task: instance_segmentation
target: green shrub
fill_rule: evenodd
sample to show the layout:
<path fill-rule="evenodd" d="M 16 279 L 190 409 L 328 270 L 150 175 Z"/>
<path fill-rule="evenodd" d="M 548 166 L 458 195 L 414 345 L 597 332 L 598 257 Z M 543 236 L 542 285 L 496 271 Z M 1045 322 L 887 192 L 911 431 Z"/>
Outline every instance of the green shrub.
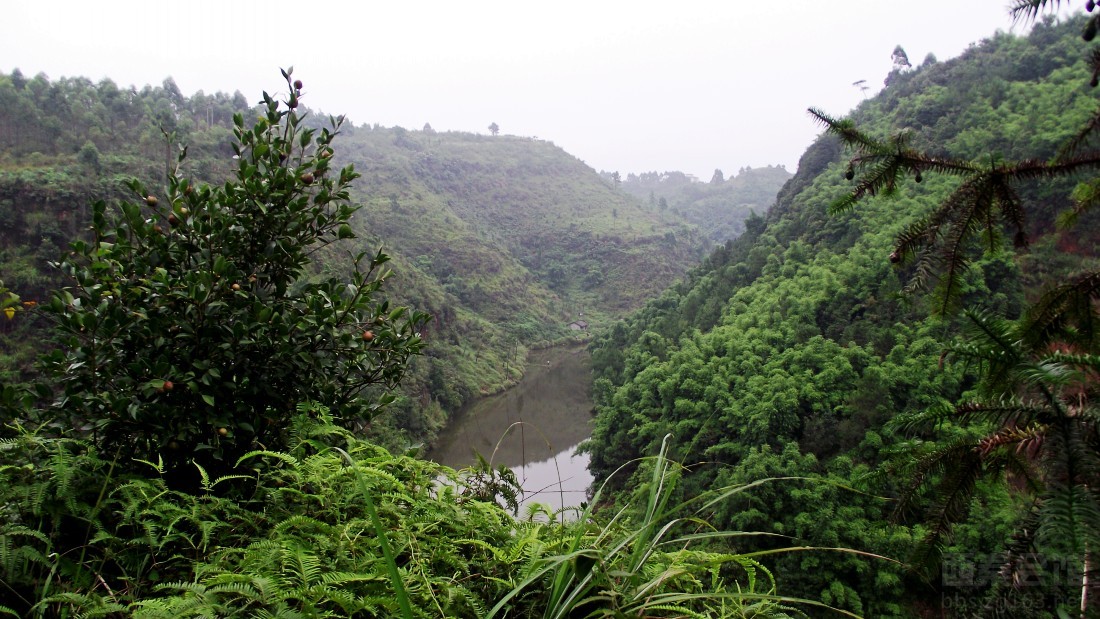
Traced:
<path fill-rule="evenodd" d="M 124 453 L 120 464 L 128 467 L 134 458 L 164 463 L 174 483 L 196 486 L 196 463 L 214 474 L 226 473 L 238 457 L 254 448 L 282 449 L 294 402 L 314 400 L 330 405 L 345 425 L 366 422 L 383 400 L 364 396 L 371 388 L 396 386 L 410 356 L 422 348 L 418 330 L 427 317 L 375 299 L 386 276 L 386 254 L 358 255 L 347 278 L 308 279 L 310 254 L 336 241 L 354 237 L 349 220 L 358 207 L 348 203 L 348 189 L 357 175 L 351 167 L 331 170 L 332 144 L 343 119 L 330 119 L 330 128 L 307 129 L 297 111 L 301 85 L 284 72 L 289 93 L 283 102 L 264 94 L 262 116 L 248 129 L 239 114 L 234 117 L 237 167 L 234 178 L 222 186 L 198 186 L 173 173 L 162 198 L 134 181 L 129 187 L 140 199 L 110 208 L 102 202 L 95 204 L 91 242 L 75 242 L 58 266 L 72 282 L 43 306 L 56 323 L 62 346 L 46 358 L 45 368 L 62 395 L 50 411 L 59 427 L 82 429 L 105 458 Z"/>

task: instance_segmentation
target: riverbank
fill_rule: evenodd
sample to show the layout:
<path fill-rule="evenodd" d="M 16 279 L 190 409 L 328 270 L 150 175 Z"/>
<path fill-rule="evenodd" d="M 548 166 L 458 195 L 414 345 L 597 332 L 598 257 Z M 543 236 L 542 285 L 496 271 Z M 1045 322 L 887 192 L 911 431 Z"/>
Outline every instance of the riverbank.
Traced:
<path fill-rule="evenodd" d="M 577 505 L 584 500 L 591 478 L 587 470 L 588 456 L 573 454 L 577 446 L 591 435 L 591 380 L 590 359 L 584 342 L 530 351 L 523 378 L 514 386 L 500 393 L 477 400 L 463 408 L 440 434 L 435 446 L 428 454 L 428 459 L 456 468 L 468 466 L 476 461 L 475 451 L 495 465 L 504 465 L 514 469 L 525 489 L 525 501 L 532 500 L 558 507 Z"/>

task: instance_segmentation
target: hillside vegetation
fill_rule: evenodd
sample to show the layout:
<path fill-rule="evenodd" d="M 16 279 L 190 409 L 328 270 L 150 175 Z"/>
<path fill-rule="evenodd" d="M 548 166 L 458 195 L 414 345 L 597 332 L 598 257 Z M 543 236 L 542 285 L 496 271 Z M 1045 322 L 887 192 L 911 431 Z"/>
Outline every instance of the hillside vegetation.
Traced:
<path fill-rule="evenodd" d="M 735 176 L 727 177 L 717 168 L 709 182 L 701 182 L 681 172 L 647 172 L 639 174 L 628 174 L 622 185 L 624 191 L 646 201 L 659 209 L 670 209 L 705 231 L 708 239 L 716 243 L 723 243 L 740 235 L 745 229 L 744 221 L 752 214 L 762 215 L 773 203 L 778 190 L 792 176 L 782 165 L 760 168 L 742 167 Z"/>
<path fill-rule="evenodd" d="M 523 138 L 360 126 L 344 123 L 336 164 L 353 164 L 361 175 L 349 191 L 364 206 L 350 223 L 368 252 L 384 244 L 401 285 L 385 293 L 394 301 L 429 313 L 433 318 L 421 331 L 430 353 L 414 361 L 402 385 L 402 396 L 371 427 L 375 436 L 396 448 L 431 440 L 453 412 L 474 397 L 502 389 L 520 378 L 527 349 L 571 337 L 567 324 L 578 319 L 597 325 L 636 307 L 698 260 L 704 241 L 683 218 L 630 198 L 575 158 L 547 142 Z M 158 87 L 121 88 L 106 79 L 97 84 L 82 78 L 25 77 L 17 71 L 0 77 L 0 278 L 25 299 L 40 300 L 64 281 L 47 263 L 58 258 L 69 241 L 86 233 L 94 200 L 123 197 L 125 181 L 133 176 L 156 191 L 175 162 L 178 144 L 188 147 L 180 172 L 208 182 L 218 183 L 230 173 L 233 113 L 255 115 L 254 107 L 241 93 L 184 96 L 170 78 Z M 5 334 L 0 365 L 8 377 L 28 377 L 41 347 L 41 332 L 32 319 L 0 325 Z M 312 269 L 317 277 L 346 274 L 356 248 L 320 251 Z M 324 120 L 307 114 L 302 122 L 318 128 Z"/>
<path fill-rule="evenodd" d="M 942 416 L 938 430 L 900 422 L 978 393 L 980 371 L 996 361 L 965 362 L 976 355 L 947 356 L 945 350 L 964 323 L 986 324 L 981 315 L 1019 318 L 1041 282 L 1059 281 L 1096 262 L 1096 218 L 1085 216 L 1071 233 L 1054 231 L 1055 214 L 1067 208 L 1076 179 L 1045 176 L 1041 182 L 1020 182 L 1019 192 L 1030 214 L 1016 239 L 1032 239 L 1030 251 L 1017 253 L 1002 248 L 999 219 L 989 234 L 994 250 L 983 253 L 978 241 L 961 245 L 971 266 L 953 283 L 952 305 L 974 309 L 973 319 L 950 313 L 934 317 L 944 298 L 905 290 L 913 275 L 930 275 L 940 263 L 900 263 L 896 240 L 953 194 L 960 181 L 934 171 L 947 167 L 909 160 L 894 192 L 881 180 L 856 207 L 829 214 L 829 207 L 860 186 L 840 139 L 830 133 L 813 143 L 767 216 L 746 219 L 746 233 L 708 256 L 701 266 L 634 315 L 602 333 L 592 345 L 598 412 L 594 437 L 586 445 L 598 480 L 655 448 L 671 433 L 676 458 L 695 465 L 696 476 L 684 486 L 685 495 L 711 486 L 754 482 L 766 478 L 813 477 L 769 482 L 741 499 L 713 507 L 714 521 L 725 527 L 766 529 L 808 545 L 858 548 L 910 561 L 914 569 L 853 555 L 784 555 L 771 565 L 783 589 L 872 617 L 911 616 L 933 608 L 926 600 L 962 596 L 959 616 L 1007 603 L 1049 610 L 1081 596 L 1080 584 L 1064 578 L 1051 587 L 1015 590 L 993 577 L 955 588 L 939 574 L 938 552 L 964 559 L 961 569 L 998 568 L 1013 527 L 1033 528 L 1027 519 L 1035 495 L 1010 493 L 996 481 L 940 475 L 948 464 L 922 469 L 915 459 L 945 449 L 959 463 L 1003 443 L 1007 460 L 1029 448 L 1019 428 L 974 447 L 996 413 L 977 425 Z M 894 72 L 889 87 L 851 113 L 852 124 L 880 140 L 903 131 L 908 143 L 933 155 L 991 160 L 1047 159 L 1093 117 L 1097 103 L 1081 53 L 1081 19 L 1066 24 L 1038 23 L 1026 39 L 1000 33 L 953 60 Z M 916 467 L 915 478 L 957 480 L 956 494 L 908 493 L 912 478 L 890 472 Z M 889 153 L 873 150 L 862 173 L 871 177 L 893 171 Z M 933 571 L 922 582 L 917 556 L 928 549 L 922 540 L 933 542 Z M 949 521 L 969 512 L 977 518 L 955 528 L 953 537 L 935 535 Z M 1001 465 L 1022 475 L 1029 465 L 983 464 L 992 477 Z M 924 525 L 920 516 L 947 511 L 946 520 Z M 740 550 L 770 548 L 770 542 L 738 543 Z M 902 511 L 894 511 L 903 494 L 909 501 Z M 1094 395 L 1086 378 L 1081 397 Z M 1080 536 L 1093 529 L 1077 523 Z"/>
<path fill-rule="evenodd" d="M 94 202 L 87 240 L 74 240 L 56 264 L 68 283 L 36 302 L 0 285 L 0 314 L 19 324 L 36 315 L 49 321 L 54 344 L 30 382 L 4 380 L 0 395 L 0 615 L 19 617 L 344 617 L 368 618 L 620 617 L 789 617 L 792 605 L 821 606 L 777 594 L 773 579 L 753 556 L 708 549 L 707 542 L 734 534 L 713 529 L 702 519 L 697 501 L 717 500 L 740 489 L 714 489 L 686 503 L 672 498 L 684 470 L 669 459 L 666 446 L 647 460 L 653 475 L 621 512 L 598 514 L 589 506 L 556 513 L 536 504 L 519 513 L 517 475 L 484 462 L 463 472 L 392 452 L 358 436 L 407 375 L 408 361 L 423 350 L 425 315 L 393 304 L 381 293 L 394 287 L 384 251 L 359 252 L 341 274 L 310 273 L 309 267 L 321 256 L 332 269 L 335 252 L 358 238 L 349 221 L 362 209 L 350 200 L 356 170 L 332 165 L 343 118 L 310 127 L 299 114 L 303 85 L 285 70 L 286 90 L 276 98 L 266 94 L 254 124 L 233 113 L 229 180 L 211 185 L 179 172 L 184 155 L 171 162 L 163 194 L 132 180 L 123 200 Z"/>

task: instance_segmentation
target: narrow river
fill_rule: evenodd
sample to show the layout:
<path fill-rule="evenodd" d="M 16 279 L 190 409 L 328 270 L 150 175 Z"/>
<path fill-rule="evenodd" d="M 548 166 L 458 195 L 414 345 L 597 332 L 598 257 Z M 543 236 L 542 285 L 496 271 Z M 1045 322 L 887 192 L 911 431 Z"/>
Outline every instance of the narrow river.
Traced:
<path fill-rule="evenodd" d="M 586 348 L 582 345 L 558 347 L 531 352 L 525 376 L 516 386 L 502 393 L 481 399 L 464 408 L 442 433 L 429 459 L 458 469 L 476 463 L 475 451 L 497 466 L 502 464 L 514 469 L 524 488 L 524 503 L 533 501 L 549 505 L 554 509 L 577 506 L 586 499 L 586 491 L 593 480 L 587 469 L 588 455 L 573 455 L 577 445 L 591 435 L 590 359 Z"/>

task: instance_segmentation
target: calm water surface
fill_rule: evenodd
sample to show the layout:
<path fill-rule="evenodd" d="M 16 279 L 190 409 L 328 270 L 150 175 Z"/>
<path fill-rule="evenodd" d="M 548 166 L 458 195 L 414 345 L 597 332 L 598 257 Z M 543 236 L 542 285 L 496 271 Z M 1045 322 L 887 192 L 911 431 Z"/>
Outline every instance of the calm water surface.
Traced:
<path fill-rule="evenodd" d="M 569 346 L 536 351 L 530 355 L 525 376 L 516 386 L 502 393 L 479 400 L 464 409 L 441 434 L 436 446 L 428 456 L 432 460 L 457 469 L 476 463 L 474 452 L 480 453 L 495 466 L 503 464 L 515 471 L 525 490 L 524 502 L 536 501 L 556 508 L 579 505 L 584 500 L 592 478 L 587 469 L 588 455 L 573 455 L 577 445 L 591 435 L 590 358 L 584 346 Z"/>

